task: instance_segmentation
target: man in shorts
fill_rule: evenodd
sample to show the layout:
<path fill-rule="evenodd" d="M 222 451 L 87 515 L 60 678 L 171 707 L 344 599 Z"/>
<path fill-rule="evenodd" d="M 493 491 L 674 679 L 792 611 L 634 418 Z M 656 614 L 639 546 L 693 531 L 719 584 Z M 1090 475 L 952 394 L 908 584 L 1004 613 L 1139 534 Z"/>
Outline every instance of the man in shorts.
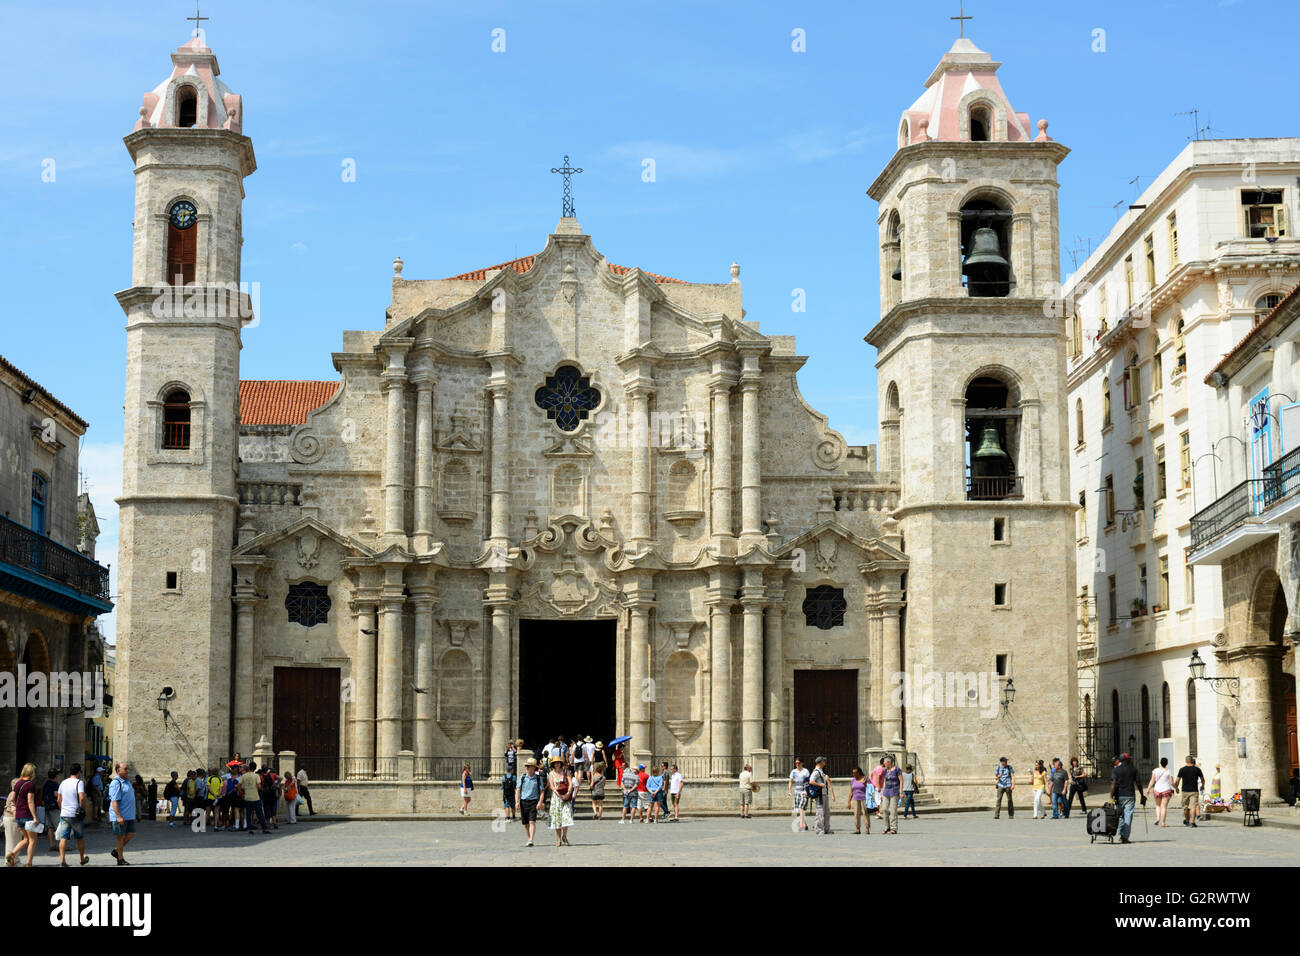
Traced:
<path fill-rule="evenodd" d="M 754 788 L 753 779 L 753 770 L 751 764 L 745 764 L 743 770 L 739 776 L 738 783 L 740 793 L 741 813 L 741 819 L 750 819 L 750 808 L 752 804 Z"/>
<path fill-rule="evenodd" d="M 1185 766 L 1179 770 L 1175 784 L 1175 791 L 1181 793 L 1184 826 L 1197 827 L 1196 823 L 1202 790 L 1204 786 L 1204 774 L 1189 754 L 1185 759 Z"/>
<path fill-rule="evenodd" d="M 637 791 L 637 808 L 640 814 L 641 822 L 644 823 L 648 820 L 651 797 L 648 787 L 649 775 L 644 764 L 639 764 L 635 775 Z"/>
<path fill-rule="evenodd" d="M 538 811 L 542 796 L 542 781 L 538 771 L 536 759 L 530 757 L 524 763 L 525 773 L 519 779 L 515 792 L 514 805 L 526 830 L 528 847 L 533 847 Z"/>
<path fill-rule="evenodd" d="M 630 810 L 631 821 L 635 822 L 637 815 L 638 798 L 637 789 L 637 776 L 629 770 L 623 773 L 620 785 L 623 794 L 621 824 L 628 822 Z"/>
<path fill-rule="evenodd" d="M 136 811 L 134 790 L 128 775 L 128 763 L 122 762 L 116 765 L 117 773 L 111 780 L 109 787 L 109 817 L 117 847 L 110 853 L 117 861 L 117 866 L 128 865 L 124 857 L 125 846 L 133 839 L 136 831 Z"/>
<path fill-rule="evenodd" d="M 679 770 L 678 766 L 674 764 L 670 768 L 670 775 L 668 779 L 668 790 L 672 808 L 672 822 L 679 822 L 679 807 L 681 795 L 685 783 L 683 774 Z"/>
<path fill-rule="evenodd" d="M 80 765 L 73 763 L 68 776 L 59 786 L 57 792 L 57 801 L 59 812 L 59 821 L 56 835 L 61 866 L 66 867 L 66 847 L 69 837 L 75 838 L 81 865 L 85 865 L 90 860 L 85 852 L 84 835 L 84 823 L 86 799 L 85 786 L 81 778 L 82 769 Z"/>

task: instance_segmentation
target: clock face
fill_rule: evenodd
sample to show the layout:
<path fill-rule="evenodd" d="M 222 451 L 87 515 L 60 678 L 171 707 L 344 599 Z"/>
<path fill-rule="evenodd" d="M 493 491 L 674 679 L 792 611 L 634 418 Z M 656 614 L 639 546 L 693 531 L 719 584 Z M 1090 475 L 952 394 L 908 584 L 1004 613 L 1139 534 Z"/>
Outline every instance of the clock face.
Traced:
<path fill-rule="evenodd" d="M 195 223 L 197 212 L 195 206 L 187 201 L 178 201 L 170 209 L 170 223 L 180 229 L 187 229 Z"/>

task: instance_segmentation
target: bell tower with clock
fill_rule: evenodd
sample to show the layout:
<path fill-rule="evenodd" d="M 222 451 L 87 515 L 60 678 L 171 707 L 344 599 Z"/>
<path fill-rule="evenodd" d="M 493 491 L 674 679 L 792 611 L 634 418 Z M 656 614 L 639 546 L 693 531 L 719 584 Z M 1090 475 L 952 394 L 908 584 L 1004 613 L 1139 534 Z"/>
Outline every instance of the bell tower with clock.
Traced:
<path fill-rule="evenodd" d="M 1066 389 L 1066 325 L 1049 302 L 1060 291 L 1056 168 L 1069 151 L 1048 137 L 1045 119 L 1032 128 L 1027 114 L 1014 111 L 996 75 L 1000 64 L 964 36 L 944 55 L 925 83 L 925 92 L 901 115 L 897 151 L 867 192 L 879 205 L 881 319 L 865 338 L 876 347 L 881 416 L 881 460 L 896 469 L 902 490 L 895 516 L 909 556 L 901 658 L 912 681 L 904 698 L 906 743 L 945 782 L 983 793 L 999 756 L 1027 752 L 1066 756 L 1073 748 L 1076 681 L 1072 496 L 1068 484 Z M 915 680 L 926 673 L 940 680 L 938 695 L 922 696 Z M 1001 705 L 1010 680 L 1021 704 Z"/>
<path fill-rule="evenodd" d="M 228 741 L 231 685 L 231 556 L 239 507 L 236 482 L 241 331 L 252 320 L 251 299 L 241 285 L 241 210 L 244 178 L 256 169 L 252 143 L 242 132 L 242 101 L 220 80 L 216 56 L 198 35 L 171 54 L 172 70 L 143 100 L 133 129 L 124 141 L 136 167 L 131 286 L 116 295 L 126 317 L 127 348 L 123 479 L 120 518 L 117 676 L 130 690 L 113 716 L 117 753 L 148 754 L 153 766 L 193 766 L 219 754 L 193 753 L 189 741 Z"/>

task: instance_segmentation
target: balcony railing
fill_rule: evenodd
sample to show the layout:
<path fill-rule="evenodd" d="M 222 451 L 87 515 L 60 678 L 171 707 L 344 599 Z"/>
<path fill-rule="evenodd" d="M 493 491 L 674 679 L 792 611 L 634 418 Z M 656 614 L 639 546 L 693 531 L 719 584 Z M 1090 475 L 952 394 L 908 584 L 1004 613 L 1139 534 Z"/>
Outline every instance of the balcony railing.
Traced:
<path fill-rule="evenodd" d="M 5 517 L 0 516 L 0 560 L 65 585 L 79 592 L 106 602 L 110 601 L 109 570 L 91 559 Z"/>
<path fill-rule="evenodd" d="M 1023 498 L 1023 476 L 971 476 L 967 475 L 967 500 L 998 500 Z"/>
<path fill-rule="evenodd" d="M 1263 498 L 1263 507 L 1270 507 L 1300 491 L 1300 447 L 1298 447 L 1264 469 L 1265 479 L 1268 483 Z"/>
<path fill-rule="evenodd" d="M 1267 479 L 1248 479 L 1235 487 L 1191 518 L 1191 550 L 1196 551 L 1214 539 L 1238 526 L 1248 518 L 1257 514 L 1259 504 L 1265 497 L 1271 482 Z"/>

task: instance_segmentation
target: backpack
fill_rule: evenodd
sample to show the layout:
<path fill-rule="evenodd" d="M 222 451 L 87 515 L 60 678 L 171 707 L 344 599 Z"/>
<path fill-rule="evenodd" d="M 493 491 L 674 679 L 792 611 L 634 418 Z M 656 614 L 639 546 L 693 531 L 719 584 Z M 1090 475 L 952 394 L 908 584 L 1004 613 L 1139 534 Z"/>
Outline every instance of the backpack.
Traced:
<path fill-rule="evenodd" d="M 205 778 L 200 778 L 195 780 L 195 797 L 199 799 L 204 799 L 207 795 L 207 782 Z"/>
<path fill-rule="evenodd" d="M 807 782 L 806 789 L 810 800 L 817 801 L 821 799 L 826 779 L 824 772 L 818 769 L 814 769 Z"/>
<path fill-rule="evenodd" d="M 196 784 L 195 779 L 191 777 L 186 779 L 184 787 L 184 795 L 186 799 L 194 799 L 196 794 Z"/>

